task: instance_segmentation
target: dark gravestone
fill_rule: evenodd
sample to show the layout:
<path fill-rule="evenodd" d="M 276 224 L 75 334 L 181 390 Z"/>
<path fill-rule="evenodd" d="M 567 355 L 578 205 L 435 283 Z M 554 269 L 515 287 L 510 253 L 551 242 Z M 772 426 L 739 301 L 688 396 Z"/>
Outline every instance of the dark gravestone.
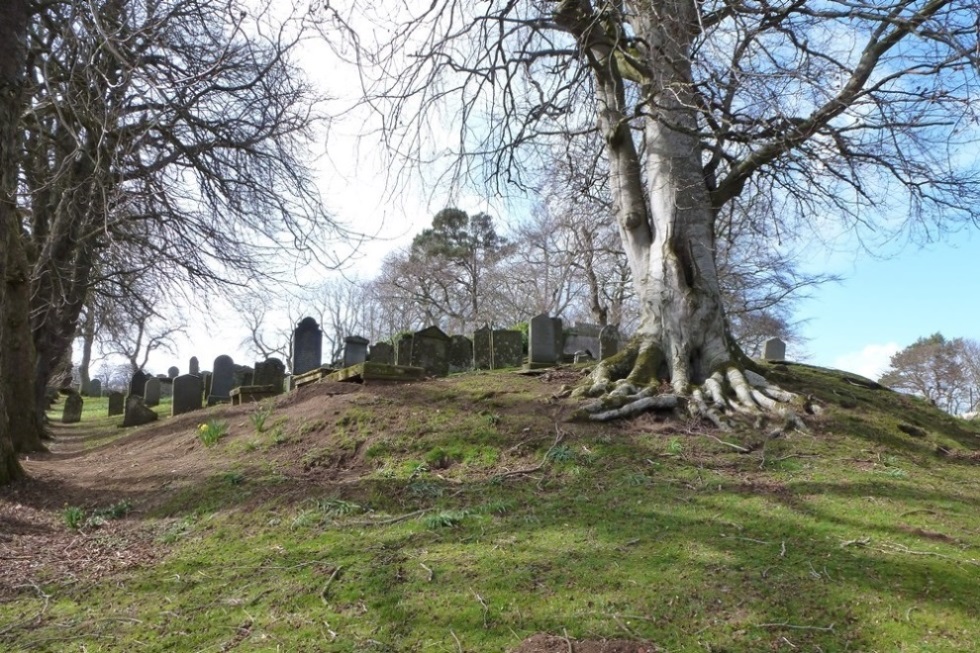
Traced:
<path fill-rule="evenodd" d="M 557 317 L 552 318 L 553 326 L 554 344 L 553 349 L 555 353 L 556 362 L 560 363 L 563 362 L 564 337 L 563 324 L 562 319 Z"/>
<path fill-rule="evenodd" d="M 173 382 L 173 397 L 171 413 L 174 416 L 202 408 L 203 382 L 201 377 L 196 375 L 187 374 L 175 378 Z"/>
<path fill-rule="evenodd" d="M 599 359 L 603 360 L 612 356 L 618 353 L 619 339 L 618 327 L 614 325 L 607 325 L 600 331 L 599 338 Z"/>
<path fill-rule="evenodd" d="M 129 394 L 142 397 L 145 391 L 145 386 L 148 376 L 141 370 L 139 370 L 132 376 L 129 388 Z"/>
<path fill-rule="evenodd" d="M 194 375 L 200 375 L 199 362 L 196 356 L 190 358 L 189 365 L 189 374 Z"/>
<path fill-rule="evenodd" d="M 206 398 L 210 395 L 211 389 L 211 385 L 213 376 L 210 371 L 205 371 L 200 374 L 202 379 L 203 393 L 203 397 Z"/>
<path fill-rule="evenodd" d="M 523 341 L 522 332 L 513 330 L 495 330 L 491 332 L 492 361 L 493 369 L 509 368 L 522 366 L 524 362 Z"/>
<path fill-rule="evenodd" d="M 786 347 L 785 342 L 778 338 L 771 338 L 765 341 L 763 358 L 768 361 L 784 361 L 786 356 Z"/>
<path fill-rule="evenodd" d="M 403 334 L 398 340 L 395 346 L 395 364 L 401 366 L 412 366 L 413 334 Z"/>
<path fill-rule="evenodd" d="M 73 392 L 66 397 L 62 418 L 62 422 L 67 424 L 80 422 L 83 406 L 83 400 L 80 394 Z"/>
<path fill-rule="evenodd" d="M 473 332 L 473 365 L 476 370 L 487 370 L 493 368 L 492 348 L 491 339 L 491 328 L 487 324 Z"/>
<path fill-rule="evenodd" d="M 108 416 L 112 416 L 119 415 L 124 413 L 125 400 L 123 394 L 112 390 L 108 395 Z"/>
<path fill-rule="evenodd" d="M 299 322 L 294 332 L 292 364 L 292 371 L 294 375 L 303 373 L 320 367 L 322 359 L 322 332 L 314 318 L 308 316 Z"/>
<path fill-rule="evenodd" d="M 230 392 L 233 386 L 234 369 L 235 365 L 231 357 L 226 355 L 220 355 L 214 361 L 211 379 L 210 391 L 208 395 L 208 404 L 212 405 L 217 402 L 230 401 Z"/>
<path fill-rule="evenodd" d="M 233 370 L 231 389 L 244 386 L 249 386 L 253 385 L 254 371 L 251 367 L 235 364 Z"/>
<path fill-rule="evenodd" d="M 147 380 L 144 391 L 144 402 L 146 406 L 156 406 L 160 404 L 161 386 L 161 380 L 158 378 L 152 378 Z"/>
<path fill-rule="evenodd" d="M 143 425 L 154 421 L 158 419 L 157 413 L 144 404 L 143 398 L 137 395 L 131 395 L 126 399 L 125 414 L 122 426 L 126 427 Z"/>
<path fill-rule="evenodd" d="M 100 379 L 93 379 L 89 382 L 88 391 L 88 396 L 97 398 L 102 396 L 102 384 Z"/>
<path fill-rule="evenodd" d="M 543 313 L 531 319 L 529 326 L 529 362 L 532 367 L 554 365 L 557 359 L 555 324 L 551 317 Z"/>
<path fill-rule="evenodd" d="M 355 365 L 361 364 L 367 360 L 367 351 L 369 340 L 360 336 L 349 336 L 345 338 L 345 343 L 342 366 L 346 368 Z"/>
<path fill-rule="evenodd" d="M 435 325 L 414 333 L 412 341 L 412 366 L 425 369 L 427 373 L 433 376 L 440 377 L 448 375 L 449 370 L 448 355 L 449 337 Z"/>
<path fill-rule="evenodd" d="M 472 369 L 473 365 L 473 344 L 470 339 L 462 335 L 453 335 L 450 340 L 448 354 L 448 363 L 450 372 L 460 372 Z"/>
<path fill-rule="evenodd" d="M 168 370 L 167 374 L 168 378 L 172 379 L 177 377 L 179 374 L 179 369 L 175 366 L 171 366 Z"/>
<path fill-rule="evenodd" d="M 270 358 L 262 362 L 257 362 L 255 366 L 252 385 L 257 386 L 275 386 L 278 392 L 282 391 L 285 374 L 285 365 L 279 358 Z"/>
<path fill-rule="evenodd" d="M 368 361 L 386 365 L 394 365 L 394 349 L 391 344 L 384 342 L 377 342 L 371 346 Z"/>

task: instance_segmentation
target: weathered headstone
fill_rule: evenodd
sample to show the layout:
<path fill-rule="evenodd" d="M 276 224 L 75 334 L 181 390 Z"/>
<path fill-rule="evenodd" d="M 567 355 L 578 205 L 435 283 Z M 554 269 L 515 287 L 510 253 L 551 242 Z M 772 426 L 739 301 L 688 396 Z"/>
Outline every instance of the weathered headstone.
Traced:
<path fill-rule="evenodd" d="M 574 353 L 573 362 L 577 364 L 595 361 L 589 351 L 585 350 L 581 350 Z"/>
<path fill-rule="evenodd" d="M 126 398 L 125 413 L 122 426 L 126 427 L 133 426 L 137 426 L 149 423 L 158 419 L 156 412 L 146 406 L 141 396 L 135 395 L 131 395 Z"/>
<path fill-rule="evenodd" d="M 532 318 L 529 324 L 529 366 L 545 366 L 554 365 L 557 360 L 557 351 L 555 345 L 556 340 L 555 331 L 555 322 L 547 314 L 543 313 Z"/>
<path fill-rule="evenodd" d="M 231 388 L 254 385 L 254 370 L 249 366 L 235 364 L 233 368 Z"/>
<path fill-rule="evenodd" d="M 525 360 L 524 356 L 523 337 L 521 331 L 500 329 L 492 331 L 491 336 L 492 358 L 492 369 L 498 369 L 522 366 Z"/>
<path fill-rule="evenodd" d="M 488 324 L 484 324 L 484 326 L 474 331 L 473 338 L 473 365 L 476 370 L 485 370 L 492 369 L 493 365 L 491 339 L 491 330 Z"/>
<path fill-rule="evenodd" d="M 102 384 L 100 379 L 91 379 L 88 385 L 88 396 L 97 398 L 102 396 Z"/>
<path fill-rule="evenodd" d="M 320 367 L 322 359 L 322 331 L 313 317 L 306 317 L 299 322 L 294 331 L 292 366 L 293 375 L 300 374 Z"/>
<path fill-rule="evenodd" d="M 172 379 L 177 377 L 179 374 L 179 368 L 175 366 L 168 367 L 167 377 Z"/>
<path fill-rule="evenodd" d="M 395 347 L 395 364 L 401 366 L 412 366 L 413 334 L 403 334 L 397 341 Z"/>
<path fill-rule="evenodd" d="M 173 398 L 171 412 L 174 416 L 202 408 L 203 383 L 201 377 L 197 375 L 187 374 L 176 377 L 173 382 Z"/>
<path fill-rule="evenodd" d="M 417 332 L 413 336 L 411 366 L 424 368 L 427 374 L 438 377 L 447 376 L 449 371 L 448 354 L 449 336 L 436 326 L 432 326 Z"/>
<path fill-rule="evenodd" d="M 564 338 L 563 323 L 562 319 L 558 317 L 551 318 L 553 325 L 553 350 L 555 353 L 556 362 L 560 363 L 563 362 Z"/>
<path fill-rule="evenodd" d="M 601 327 L 595 324 L 576 322 L 566 335 L 563 350 L 563 354 L 576 354 L 583 351 L 587 352 L 592 358 L 598 356 L 600 347 L 599 336 L 600 338 Z"/>
<path fill-rule="evenodd" d="M 83 400 L 80 394 L 71 391 L 66 398 L 62 418 L 62 422 L 66 424 L 80 422 L 83 406 Z"/>
<path fill-rule="evenodd" d="M 147 380 L 144 391 L 144 404 L 151 407 L 159 405 L 161 392 L 161 380 L 158 378 L 152 378 Z"/>
<path fill-rule="evenodd" d="M 252 384 L 256 386 L 263 386 L 270 385 L 275 386 L 281 391 L 285 374 L 285 365 L 279 358 L 269 358 L 262 362 L 256 362 L 254 369 Z"/>
<path fill-rule="evenodd" d="M 770 361 L 784 361 L 786 356 L 786 346 L 785 342 L 778 338 L 770 338 L 764 342 L 764 348 L 763 359 Z"/>
<path fill-rule="evenodd" d="M 196 356 L 192 356 L 189 361 L 189 374 L 194 375 L 199 375 L 200 371 L 198 358 Z"/>
<path fill-rule="evenodd" d="M 614 325 L 607 325 L 600 330 L 599 339 L 599 360 L 603 360 L 612 356 L 618 353 L 619 339 L 618 327 Z"/>
<path fill-rule="evenodd" d="M 123 414 L 125 403 L 124 396 L 121 392 L 111 391 L 108 395 L 108 416 L 113 416 Z"/>
<path fill-rule="evenodd" d="M 223 401 L 230 401 L 230 392 L 233 386 L 234 367 L 234 363 L 231 357 L 226 355 L 220 355 L 214 360 L 213 369 L 211 380 L 210 392 L 208 396 L 208 405 Z"/>
<path fill-rule="evenodd" d="M 473 344 L 471 340 L 465 336 L 461 335 L 453 335 L 449 343 L 448 358 L 449 372 L 460 372 L 472 369 L 473 365 Z"/>
<path fill-rule="evenodd" d="M 148 376 L 142 370 L 138 370 L 132 376 L 129 388 L 129 394 L 142 397 L 145 391 L 145 386 Z"/>
<path fill-rule="evenodd" d="M 381 364 L 390 365 L 394 365 L 394 349 L 391 344 L 384 342 L 377 342 L 372 345 L 368 357 L 369 361 Z"/>
<path fill-rule="evenodd" d="M 212 373 L 209 371 L 203 371 L 200 375 L 202 379 L 203 393 L 203 398 L 206 399 L 210 395 L 211 391 L 211 385 L 213 377 Z"/>
<path fill-rule="evenodd" d="M 349 336 L 345 338 L 345 342 L 342 367 L 348 367 L 362 363 L 367 360 L 367 351 L 369 340 L 360 336 Z"/>

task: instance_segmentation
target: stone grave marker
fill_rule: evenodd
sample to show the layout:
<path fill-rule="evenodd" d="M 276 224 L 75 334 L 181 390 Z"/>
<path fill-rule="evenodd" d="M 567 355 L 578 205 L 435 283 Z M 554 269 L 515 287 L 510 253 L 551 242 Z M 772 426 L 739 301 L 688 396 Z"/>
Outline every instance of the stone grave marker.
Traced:
<path fill-rule="evenodd" d="M 123 392 L 111 391 L 108 395 L 108 416 L 120 415 L 124 413 L 124 407 L 125 405 Z"/>
<path fill-rule="evenodd" d="M 461 335 L 454 335 L 450 338 L 448 353 L 448 360 L 449 372 L 460 372 L 472 369 L 474 357 L 473 352 L 473 342 L 465 336 Z"/>
<path fill-rule="evenodd" d="M 262 362 L 256 362 L 253 377 L 253 386 L 274 386 L 277 392 L 283 392 L 285 373 L 285 365 L 279 358 L 269 358 Z"/>
<path fill-rule="evenodd" d="M 401 366 L 412 366 L 413 334 L 403 334 L 398 340 L 395 347 L 395 364 Z"/>
<path fill-rule="evenodd" d="M 83 406 L 83 400 L 80 394 L 72 392 L 67 396 L 63 410 L 62 423 L 68 424 L 80 422 Z"/>
<path fill-rule="evenodd" d="M 189 361 L 189 374 L 194 375 L 200 375 L 200 371 L 198 358 L 196 356 L 192 356 Z"/>
<path fill-rule="evenodd" d="M 250 386 L 254 384 L 254 370 L 250 367 L 243 365 L 234 364 L 233 369 L 231 388 L 235 388 L 245 386 Z"/>
<path fill-rule="evenodd" d="M 771 338 L 765 341 L 763 358 L 768 361 L 784 361 L 786 356 L 786 346 L 785 342 L 778 338 Z"/>
<path fill-rule="evenodd" d="M 348 367 L 362 363 L 367 360 L 367 352 L 369 340 L 360 336 L 349 336 L 345 338 L 345 342 L 342 367 Z"/>
<path fill-rule="evenodd" d="M 148 376 L 142 370 L 138 370 L 132 376 L 129 388 L 129 394 L 142 397 L 145 391 L 145 386 Z"/>
<path fill-rule="evenodd" d="M 102 393 L 102 384 L 100 379 L 93 379 L 89 382 L 88 391 L 88 395 L 91 397 L 101 397 Z"/>
<path fill-rule="evenodd" d="M 143 398 L 137 395 L 131 395 L 126 398 L 125 412 L 122 426 L 126 427 L 143 425 L 149 423 L 158 419 L 157 413 L 145 405 Z"/>
<path fill-rule="evenodd" d="M 442 330 L 435 326 L 432 326 L 417 332 L 413 335 L 411 365 L 425 369 L 427 374 L 438 377 L 447 376 L 449 371 L 448 350 L 450 339 Z"/>
<path fill-rule="evenodd" d="M 292 374 L 297 375 L 320 367 L 322 359 L 322 331 L 313 317 L 306 317 L 299 322 L 294 331 L 292 366 Z"/>
<path fill-rule="evenodd" d="M 391 344 L 384 342 L 377 342 L 372 345 L 368 357 L 369 361 L 381 364 L 390 365 L 394 365 L 394 349 Z"/>
<path fill-rule="evenodd" d="M 531 367 L 554 365 L 557 361 L 557 356 L 555 328 L 555 322 L 547 314 L 543 313 L 532 318 L 529 324 L 529 363 Z"/>
<path fill-rule="evenodd" d="M 489 324 L 486 324 L 473 332 L 473 367 L 478 370 L 488 370 L 493 368 L 493 364 L 491 338 L 491 330 Z"/>
<path fill-rule="evenodd" d="M 175 366 L 168 367 L 167 377 L 171 379 L 176 378 L 179 374 L 179 368 Z"/>
<path fill-rule="evenodd" d="M 614 325 L 607 325 L 600 331 L 599 338 L 599 360 L 603 360 L 612 356 L 618 353 L 619 339 L 618 327 Z"/>
<path fill-rule="evenodd" d="M 161 393 L 161 380 L 158 378 L 151 378 L 146 381 L 144 393 L 144 401 L 145 405 L 150 407 L 159 405 Z"/>
<path fill-rule="evenodd" d="M 492 369 L 498 369 L 522 366 L 524 362 L 523 337 L 521 331 L 500 329 L 492 331 L 491 335 L 492 357 Z"/>
<path fill-rule="evenodd" d="M 187 374 L 176 377 L 173 382 L 173 399 L 171 413 L 174 416 L 202 408 L 203 385 L 202 378 L 197 375 Z"/>
<path fill-rule="evenodd" d="M 599 354 L 600 346 L 600 337 L 601 327 L 595 324 L 576 322 L 567 335 L 564 342 L 563 353 L 575 355 L 581 352 L 586 352 L 593 358 Z"/>
<path fill-rule="evenodd" d="M 558 317 L 552 318 L 553 328 L 553 350 L 555 353 L 556 362 L 559 363 L 563 362 L 564 338 L 563 323 L 562 319 Z"/>
<path fill-rule="evenodd" d="M 214 360 L 213 371 L 211 376 L 210 391 L 208 395 L 208 405 L 212 405 L 218 402 L 230 401 L 230 392 L 233 386 L 234 368 L 234 363 L 232 357 L 225 355 L 220 355 Z"/>
<path fill-rule="evenodd" d="M 213 376 L 210 371 L 203 371 L 200 375 L 202 379 L 203 393 L 203 397 L 206 399 L 210 395 L 211 389 L 211 384 Z"/>

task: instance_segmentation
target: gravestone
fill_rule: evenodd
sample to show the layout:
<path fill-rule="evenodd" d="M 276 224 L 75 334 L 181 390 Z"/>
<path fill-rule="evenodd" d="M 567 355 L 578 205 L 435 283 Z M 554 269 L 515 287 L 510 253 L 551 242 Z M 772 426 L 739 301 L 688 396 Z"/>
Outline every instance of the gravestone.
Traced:
<path fill-rule="evenodd" d="M 580 352 L 587 352 L 593 358 L 599 354 L 600 346 L 600 337 L 601 327 L 595 324 L 576 322 L 574 326 L 566 336 L 563 348 L 563 354 L 576 354 Z"/>
<path fill-rule="evenodd" d="M 145 405 L 150 407 L 159 405 L 161 392 L 161 380 L 158 378 L 152 378 L 147 380 L 144 393 L 144 401 Z"/>
<path fill-rule="evenodd" d="M 66 398 L 61 422 L 67 424 L 80 422 L 83 406 L 83 400 L 80 394 L 72 392 Z"/>
<path fill-rule="evenodd" d="M 614 325 L 607 325 L 600 330 L 599 339 L 599 360 L 603 360 L 618 353 L 619 339 L 618 327 Z"/>
<path fill-rule="evenodd" d="M 235 388 L 245 386 L 251 386 L 254 382 L 254 370 L 250 367 L 243 365 L 234 364 L 233 369 L 231 388 Z"/>
<path fill-rule="evenodd" d="M 492 358 L 492 369 L 498 369 L 522 366 L 525 359 L 522 332 L 514 330 L 501 330 L 492 331 L 491 336 Z"/>
<path fill-rule="evenodd" d="M 292 375 L 285 375 L 282 387 L 284 392 L 289 392 L 292 388 Z"/>
<path fill-rule="evenodd" d="M 553 328 L 553 350 L 555 353 L 556 362 L 559 363 L 563 362 L 564 338 L 563 323 L 562 319 L 558 317 L 552 318 Z"/>
<path fill-rule="evenodd" d="M 377 342 L 372 345 L 367 359 L 371 362 L 387 365 L 394 365 L 394 349 L 391 344 L 384 342 Z"/>
<path fill-rule="evenodd" d="M 412 366 L 413 334 L 403 334 L 398 340 L 395 347 L 395 364 L 401 366 Z"/>
<path fill-rule="evenodd" d="M 205 371 L 200 374 L 202 379 L 203 393 L 203 397 L 206 398 L 210 395 L 211 390 L 212 374 L 210 371 Z"/>
<path fill-rule="evenodd" d="M 167 377 L 171 379 L 176 378 L 179 374 L 179 368 L 175 366 L 168 367 Z"/>
<path fill-rule="evenodd" d="M 142 370 L 138 370 L 132 376 L 129 388 L 129 394 L 142 397 L 145 391 L 145 386 L 148 376 Z"/>
<path fill-rule="evenodd" d="M 203 382 L 202 378 L 198 375 L 186 374 L 175 378 L 173 382 L 173 398 L 171 412 L 173 416 L 200 409 L 202 408 Z"/>
<path fill-rule="evenodd" d="M 279 358 L 269 358 L 262 362 L 256 362 L 253 376 L 252 385 L 259 386 L 271 385 L 276 387 L 278 392 L 282 390 L 285 373 L 285 365 Z"/>
<path fill-rule="evenodd" d="M 143 425 L 157 420 L 158 416 L 155 411 L 146 406 L 142 397 L 135 395 L 131 395 L 126 398 L 125 412 L 122 426 L 126 427 Z"/>
<path fill-rule="evenodd" d="M 412 341 L 411 366 L 423 368 L 430 375 L 440 377 L 449 375 L 448 348 L 451 338 L 435 325 L 414 333 Z"/>
<path fill-rule="evenodd" d="M 189 374 L 194 375 L 200 375 L 199 361 L 196 356 L 192 356 L 189 361 Z"/>
<path fill-rule="evenodd" d="M 121 392 L 111 391 L 108 395 L 108 416 L 113 416 L 123 414 L 125 405 L 124 396 Z"/>
<path fill-rule="evenodd" d="M 235 367 L 234 363 L 231 357 L 226 355 L 220 355 L 214 361 L 210 385 L 210 391 L 208 395 L 208 405 L 212 405 L 220 401 L 230 401 L 230 392 L 233 386 Z"/>
<path fill-rule="evenodd" d="M 547 314 L 543 313 L 532 318 L 529 324 L 529 363 L 531 367 L 555 365 L 557 357 L 555 327 L 555 322 Z"/>
<path fill-rule="evenodd" d="M 785 342 L 778 338 L 771 338 L 765 341 L 763 359 L 770 361 L 784 361 L 786 354 L 786 347 Z"/>
<path fill-rule="evenodd" d="M 491 330 L 488 324 L 484 324 L 484 326 L 474 331 L 473 338 L 473 367 L 478 370 L 487 370 L 492 369 L 493 365 L 491 338 Z"/>
<path fill-rule="evenodd" d="M 473 342 L 465 336 L 461 335 L 453 335 L 450 340 L 448 352 L 448 360 L 449 372 L 460 372 L 472 369 L 474 357 L 473 354 Z"/>
<path fill-rule="evenodd" d="M 97 398 L 102 396 L 102 384 L 100 379 L 93 379 L 89 382 L 88 391 L 88 396 Z"/>
<path fill-rule="evenodd" d="M 367 359 L 367 351 L 369 340 L 360 336 L 347 336 L 345 342 L 342 366 L 345 368 L 365 362 Z"/>
<path fill-rule="evenodd" d="M 297 375 L 320 367 L 322 359 L 322 331 L 313 317 L 306 317 L 298 323 L 294 331 L 292 363 L 292 374 Z"/>
<path fill-rule="evenodd" d="M 574 353 L 573 358 L 573 362 L 576 364 L 585 363 L 595 361 L 589 351 L 585 350 L 581 350 Z"/>

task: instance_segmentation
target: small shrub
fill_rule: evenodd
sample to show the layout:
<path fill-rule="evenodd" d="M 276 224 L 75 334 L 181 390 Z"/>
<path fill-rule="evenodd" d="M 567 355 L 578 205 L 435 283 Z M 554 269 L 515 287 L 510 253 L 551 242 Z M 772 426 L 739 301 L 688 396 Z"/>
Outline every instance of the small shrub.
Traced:
<path fill-rule="evenodd" d="M 85 520 L 85 514 L 83 509 L 77 506 L 66 506 L 63 510 L 62 514 L 63 520 L 68 527 L 74 530 L 79 529 L 83 524 Z"/>
<path fill-rule="evenodd" d="M 202 443 L 207 447 L 211 447 L 215 445 L 221 437 L 227 434 L 228 428 L 227 422 L 211 419 L 207 423 L 199 425 L 198 430 L 198 436 Z"/>

